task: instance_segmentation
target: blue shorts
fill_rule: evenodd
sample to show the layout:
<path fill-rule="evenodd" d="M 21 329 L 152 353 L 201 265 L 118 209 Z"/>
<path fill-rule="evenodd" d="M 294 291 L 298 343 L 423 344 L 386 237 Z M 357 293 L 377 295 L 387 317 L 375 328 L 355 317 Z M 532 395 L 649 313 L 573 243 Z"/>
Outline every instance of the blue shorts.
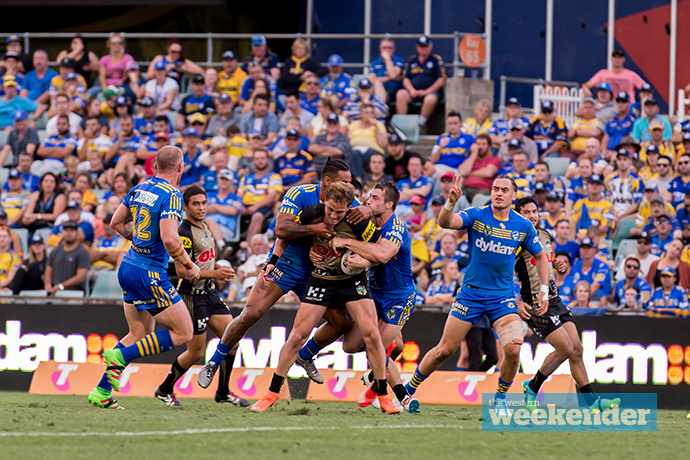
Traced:
<path fill-rule="evenodd" d="M 413 98 L 411 102 L 413 104 L 417 103 L 419 104 L 423 104 L 424 98 L 425 97 L 415 97 L 417 98 Z M 433 92 L 428 94 L 434 94 L 437 98 L 438 102 L 440 102 L 442 98 L 442 95 L 438 92 Z"/>
<path fill-rule="evenodd" d="M 163 309 L 173 305 L 178 302 L 181 302 L 181 298 L 166 272 L 149 271 L 124 262 L 122 262 L 118 271 L 118 280 L 123 292 L 123 298 L 125 303 L 130 303 L 134 305 L 138 311 L 143 311 L 153 309 Z"/>
<path fill-rule="evenodd" d="M 292 261 L 281 257 L 271 274 L 274 282 L 276 284 L 287 293 L 291 290 L 301 299 L 305 293 L 306 285 L 310 278 L 310 262 L 299 265 Z"/>
<path fill-rule="evenodd" d="M 379 319 L 385 323 L 401 326 L 405 325 L 414 310 L 416 297 L 416 291 L 413 291 L 411 295 L 406 298 L 398 299 L 383 298 L 372 292 L 377 312 Z"/>
<path fill-rule="evenodd" d="M 506 296 L 505 294 L 493 295 L 485 291 L 480 293 L 478 289 L 463 285 L 453 302 L 450 315 L 455 318 L 476 324 L 485 314 L 491 323 L 501 317 L 511 313 L 518 314 L 515 298 L 515 295 Z"/>

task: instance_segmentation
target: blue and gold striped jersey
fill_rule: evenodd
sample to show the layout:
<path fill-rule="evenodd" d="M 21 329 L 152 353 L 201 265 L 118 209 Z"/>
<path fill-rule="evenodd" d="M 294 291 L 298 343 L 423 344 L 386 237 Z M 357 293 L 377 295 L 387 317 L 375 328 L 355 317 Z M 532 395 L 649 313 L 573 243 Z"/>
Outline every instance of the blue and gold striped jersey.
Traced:
<path fill-rule="evenodd" d="M 182 217 L 182 209 L 183 197 L 178 189 L 165 180 L 157 177 L 153 177 L 147 181 L 132 188 L 128 194 L 122 199 L 122 204 L 130 210 L 133 221 L 133 238 L 131 247 L 122 261 L 143 269 L 163 272 L 167 270 L 169 257 L 162 240 L 160 232 L 160 221 L 164 219 L 175 219 L 178 223 Z"/>
<path fill-rule="evenodd" d="M 397 254 L 384 264 L 377 265 L 370 269 L 369 275 L 371 292 L 375 299 L 385 307 L 388 304 L 398 304 L 412 295 L 416 292 L 415 284 L 411 269 L 411 237 L 404 222 L 393 214 L 379 229 L 382 238 L 387 239 L 395 244 L 398 248 Z"/>
<path fill-rule="evenodd" d="M 538 235 L 531 222 L 511 209 L 509 216 L 506 220 L 499 219 L 493 214 L 492 206 L 488 205 L 481 208 L 472 207 L 459 212 L 463 220 L 462 228 L 467 230 L 470 252 L 469 263 L 465 271 L 463 286 L 468 285 L 486 291 L 492 295 L 504 295 L 509 298 L 514 295 L 513 278 L 517 248 L 521 248 L 534 255 L 541 253 L 543 249 Z"/>
<path fill-rule="evenodd" d="M 316 170 L 313 164 L 313 157 L 307 152 L 302 150 L 296 153 L 288 153 L 278 158 L 275 162 L 275 172 L 279 174 L 282 178 L 282 182 L 284 186 L 289 186 L 299 181 L 304 178 L 309 178 L 314 179 L 318 177 Z"/>
<path fill-rule="evenodd" d="M 296 216 L 303 210 L 309 206 L 320 203 L 320 184 L 306 184 L 292 187 L 286 193 L 279 209 L 278 213 L 284 213 Z M 300 245 L 292 240 L 283 253 L 282 257 L 292 263 L 293 267 L 302 269 L 306 272 L 310 269 L 311 263 L 309 259 L 309 251 L 310 247 L 306 245 Z M 269 258 L 273 254 L 274 246 L 269 253 Z"/>

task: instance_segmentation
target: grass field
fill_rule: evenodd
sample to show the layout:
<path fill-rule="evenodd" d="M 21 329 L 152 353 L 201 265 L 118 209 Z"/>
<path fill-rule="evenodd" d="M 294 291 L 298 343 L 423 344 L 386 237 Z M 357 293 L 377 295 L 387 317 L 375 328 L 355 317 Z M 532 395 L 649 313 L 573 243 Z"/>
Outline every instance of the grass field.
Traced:
<path fill-rule="evenodd" d="M 363 459 L 463 458 L 538 459 L 688 459 L 690 423 L 684 411 L 660 411 L 657 433 L 548 433 L 481 432 L 481 408 L 452 406 L 422 406 L 422 415 L 385 416 L 372 408 L 361 409 L 356 404 L 334 403 L 280 402 L 266 414 L 255 414 L 244 408 L 217 404 L 211 400 L 182 400 L 184 408 L 171 408 L 152 398 L 121 398 L 120 402 L 128 410 L 108 411 L 87 406 L 85 396 L 47 396 L 3 391 L 0 395 L 0 457 L 7 459 L 200 459 Z"/>

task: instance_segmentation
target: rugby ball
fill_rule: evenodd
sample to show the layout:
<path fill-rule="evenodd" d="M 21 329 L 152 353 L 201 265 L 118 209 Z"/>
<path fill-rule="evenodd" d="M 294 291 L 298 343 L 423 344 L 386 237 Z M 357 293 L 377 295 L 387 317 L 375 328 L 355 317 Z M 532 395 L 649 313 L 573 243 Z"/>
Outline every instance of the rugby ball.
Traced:
<path fill-rule="evenodd" d="M 343 255 L 341 258 L 341 269 L 345 274 L 350 276 L 358 274 L 363 272 L 366 269 L 361 269 L 353 270 L 346 266 L 345 261 L 352 253 L 353 255 L 353 251 L 348 249 Z"/>

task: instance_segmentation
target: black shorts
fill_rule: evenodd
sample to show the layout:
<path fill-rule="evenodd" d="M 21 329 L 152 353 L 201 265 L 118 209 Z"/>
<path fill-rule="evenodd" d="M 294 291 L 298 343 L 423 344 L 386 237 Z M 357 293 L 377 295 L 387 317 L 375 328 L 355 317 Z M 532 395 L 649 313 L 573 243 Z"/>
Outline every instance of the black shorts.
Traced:
<path fill-rule="evenodd" d="M 529 326 L 539 338 L 545 338 L 551 333 L 559 328 L 566 322 L 575 322 L 574 318 L 571 312 L 563 303 L 560 298 L 553 298 L 549 300 L 549 305 L 546 313 L 541 316 L 533 316 L 530 320 L 526 321 Z"/>
<path fill-rule="evenodd" d="M 346 304 L 348 302 L 372 298 L 368 286 L 368 281 L 366 271 L 347 279 L 339 280 L 328 280 L 312 277 L 309 280 L 306 285 L 305 292 L 301 300 L 302 302 L 326 307 Z"/>
<path fill-rule="evenodd" d="M 214 293 L 199 295 L 180 294 L 190 313 L 192 319 L 194 331 L 194 335 L 200 335 L 206 332 L 208 320 L 211 316 L 220 315 L 230 315 L 231 313 L 225 302 L 221 299 L 220 294 L 216 291 L 212 292 Z"/>

